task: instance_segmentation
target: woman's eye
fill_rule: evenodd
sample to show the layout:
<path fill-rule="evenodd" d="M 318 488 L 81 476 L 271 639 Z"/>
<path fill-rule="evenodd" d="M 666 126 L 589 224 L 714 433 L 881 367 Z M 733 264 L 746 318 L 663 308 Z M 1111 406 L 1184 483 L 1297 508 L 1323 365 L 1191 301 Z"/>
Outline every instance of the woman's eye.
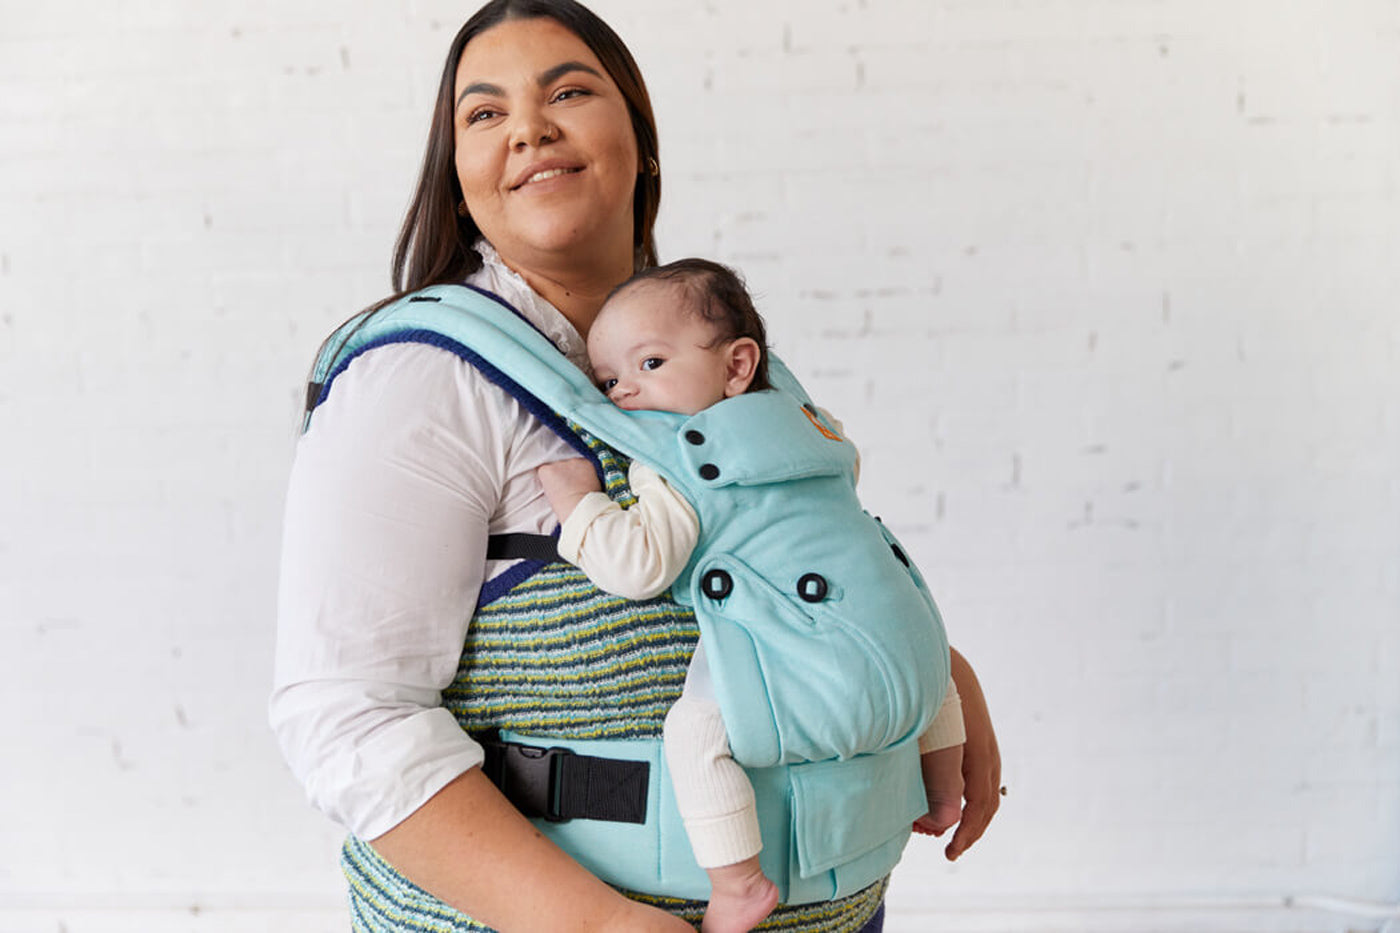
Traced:
<path fill-rule="evenodd" d="M 617 385 L 617 379 L 605 379 L 600 382 L 599 385 L 600 390 L 605 394 Z"/>
<path fill-rule="evenodd" d="M 652 357 L 644 360 L 641 365 L 641 368 L 648 371 L 660 368 L 664 364 L 664 359 L 656 357 Z"/>
<path fill-rule="evenodd" d="M 485 107 L 472 111 L 467 117 L 466 124 L 471 125 L 493 117 L 497 116 L 499 112 L 490 108 Z"/>
<path fill-rule="evenodd" d="M 589 96 L 591 92 L 581 88 L 566 88 L 556 92 L 552 100 L 556 102 L 578 97 Z"/>

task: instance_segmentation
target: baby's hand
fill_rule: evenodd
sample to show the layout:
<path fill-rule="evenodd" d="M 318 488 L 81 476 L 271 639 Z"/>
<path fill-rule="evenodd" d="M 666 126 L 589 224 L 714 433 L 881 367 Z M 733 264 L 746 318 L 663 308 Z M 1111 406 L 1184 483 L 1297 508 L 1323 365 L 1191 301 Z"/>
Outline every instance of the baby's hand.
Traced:
<path fill-rule="evenodd" d="M 602 487 L 592 463 L 580 457 L 548 463 L 537 468 L 536 473 L 551 507 L 561 522 L 567 519 L 579 502 L 590 492 L 601 491 Z"/>
<path fill-rule="evenodd" d="M 929 807 L 928 812 L 913 823 L 913 830 L 919 834 L 939 836 L 960 820 L 964 785 L 962 770 L 963 744 L 921 754 L 921 769 Z"/>

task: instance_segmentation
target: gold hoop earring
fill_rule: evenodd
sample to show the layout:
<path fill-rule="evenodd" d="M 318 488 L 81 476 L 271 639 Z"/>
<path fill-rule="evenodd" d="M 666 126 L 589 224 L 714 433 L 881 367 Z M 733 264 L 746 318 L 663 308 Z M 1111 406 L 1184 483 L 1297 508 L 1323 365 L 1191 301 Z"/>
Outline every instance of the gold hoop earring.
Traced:
<path fill-rule="evenodd" d="M 459 217 L 466 218 L 470 216 L 469 208 L 464 200 L 459 203 L 456 209 L 456 211 Z"/>
<path fill-rule="evenodd" d="M 648 157 L 646 165 L 646 170 L 648 174 L 654 177 L 659 176 L 660 171 L 659 164 L 655 157 Z"/>

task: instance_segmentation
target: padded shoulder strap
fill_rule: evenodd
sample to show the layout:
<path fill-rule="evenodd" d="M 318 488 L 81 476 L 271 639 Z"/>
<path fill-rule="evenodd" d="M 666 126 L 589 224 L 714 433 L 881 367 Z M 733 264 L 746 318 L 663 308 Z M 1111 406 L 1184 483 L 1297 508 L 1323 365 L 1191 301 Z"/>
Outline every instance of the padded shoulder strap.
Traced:
<path fill-rule="evenodd" d="M 336 378 L 362 353 L 387 344 L 407 342 L 427 343 L 493 364 L 508 363 L 505 367 L 491 366 L 518 383 L 549 381 L 563 383 L 554 394 L 567 394 L 592 389 L 586 378 L 559 353 L 542 333 L 497 295 L 475 287 L 439 285 L 420 290 L 377 309 L 364 312 L 345 323 L 326 340 L 317 359 L 308 388 L 308 415 L 328 398 Z"/>
<path fill-rule="evenodd" d="M 316 363 L 308 390 L 308 415 L 328 398 L 336 378 L 362 353 L 391 343 L 414 342 L 439 346 L 461 356 L 531 408 L 532 412 L 553 426 L 561 414 L 634 456 L 654 449 L 658 439 L 669 432 L 646 423 L 655 419 L 632 419 L 619 412 L 574 364 L 570 363 L 544 335 L 497 295 L 469 286 L 438 285 L 426 288 L 350 320 L 328 338 Z M 535 410 L 533 399 L 545 410 Z"/>
<path fill-rule="evenodd" d="M 438 285 L 415 292 L 383 307 L 362 313 L 341 326 L 325 343 L 315 365 L 308 388 L 305 429 L 315 408 L 329 397 L 335 380 L 359 354 L 391 343 L 414 342 L 440 346 L 463 358 L 511 394 L 585 456 L 591 456 L 585 445 L 562 420 L 569 419 L 630 457 L 644 461 L 693 498 L 709 483 L 700 482 L 690 464 L 691 452 L 679 447 L 676 439 L 688 417 L 664 412 L 623 412 L 610 402 L 541 332 L 497 295 L 470 286 Z M 775 388 L 805 405 L 811 404 L 805 392 L 781 360 L 770 354 L 770 380 Z"/>

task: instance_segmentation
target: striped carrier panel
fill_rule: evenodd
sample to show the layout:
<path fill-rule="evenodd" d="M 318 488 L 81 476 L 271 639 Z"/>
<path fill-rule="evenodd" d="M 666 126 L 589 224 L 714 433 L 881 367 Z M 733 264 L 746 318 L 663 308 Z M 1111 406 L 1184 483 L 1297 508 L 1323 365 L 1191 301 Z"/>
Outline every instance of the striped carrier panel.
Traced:
<path fill-rule="evenodd" d="M 517 582 L 475 611 L 455 682 L 443 693 L 443 703 L 469 732 L 497 728 L 556 738 L 659 738 L 666 713 L 680 693 L 699 631 L 691 611 L 665 597 L 635 603 L 601 592 L 573 565 L 523 562 L 508 572 Z M 408 931 L 491 931 L 488 927 L 451 908 L 403 877 L 364 842 L 351 836 L 343 847 L 341 863 L 349 883 L 353 930 L 380 933 Z M 855 933 L 865 927 L 882 905 L 887 880 L 849 897 L 833 901 L 779 908 L 756 929 L 825 933 Z M 593 437 L 579 432 L 602 462 L 609 496 L 627 505 L 635 501 L 626 482 L 626 461 Z M 699 925 L 704 903 L 625 892 L 630 897 L 658 906 Z"/>

